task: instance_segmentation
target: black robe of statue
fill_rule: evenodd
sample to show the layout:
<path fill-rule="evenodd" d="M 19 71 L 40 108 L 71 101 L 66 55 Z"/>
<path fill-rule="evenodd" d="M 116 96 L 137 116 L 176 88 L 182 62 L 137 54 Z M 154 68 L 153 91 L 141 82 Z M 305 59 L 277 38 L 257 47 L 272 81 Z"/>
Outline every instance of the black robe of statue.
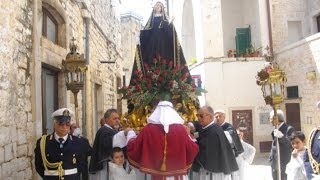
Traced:
<path fill-rule="evenodd" d="M 234 144 L 232 146 L 234 147 L 232 147 L 234 151 L 236 157 L 243 152 L 244 152 L 244 150 L 242 146 L 242 144 L 235 128 L 229 123 L 226 122 L 221 126 L 223 130 L 228 132 L 230 135 L 232 139 Z"/>
<path fill-rule="evenodd" d="M 236 160 L 229 142 L 224 133 L 221 127 L 215 124 L 213 124 L 206 128 L 207 129 L 202 129 L 199 133 L 199 137 L 197 140 L 199 147 L 199 153 L 194 161 L 193 168 L 194 171 L 198 172 L 200 168 L 204 168 L 205 170 L 216 173 L 232 174 L 230 173 L 239 170 Z"/>
<path fill-rule="evenodd" d="M 94 142 L 93 147 L 89 168 L 89 172 L 92 173 L 94 173 L 98 171 L 103 169 L 103 162 L 107 160 L 111 154 L 113 140 L 113 136 L 118 132 L 106 126 L 102 126 L 98 131 L 96 134 Z"/>
<path fill-rule="evenodd" d="M 144 75 L 145 73 L 144 63 L 149 66 L 153 66 L 153 59 L 158 57 L 159 55 L 169 63 L 169 61 L 173 61 L 173 66 L 181 66 L 186 65 L 186 61 L 180 44 L 175 30 L 173 24 L 169 23 L 164 13 L 162 16 L 156 17 L 152 14 L 149 20 L 144 29 L 140 31 L 140 45 L 137 45 L 134 63 L 130 83 L 132 86 L 132 79 L 137 76 L 133 73 L 137 70 L 142 71 Z M 187 68 L 182 71 L 190 73 Z M 191 77 L 189 74 L 188 79 L 191 83 Z"/>

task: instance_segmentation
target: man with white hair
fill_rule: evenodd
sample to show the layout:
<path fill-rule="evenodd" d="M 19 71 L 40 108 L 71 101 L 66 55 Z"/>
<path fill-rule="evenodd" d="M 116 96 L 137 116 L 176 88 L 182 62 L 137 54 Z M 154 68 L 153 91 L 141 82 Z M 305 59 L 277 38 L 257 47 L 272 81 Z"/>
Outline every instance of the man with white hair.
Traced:
<path fill-rule="evenodd" d="M 35 168 L 39 175 L 44 179 L 61 180 L 59 179 L 72 180 L 80 180 L 80 174 L 84 169 L 83 165 L 84 163 L 82 156 L 81 143 L 78 138 L 73 136 L 69 134 L 71 118 L 73 116 L 73 112 L 66 108 L 61 108 L 52 113 L 53 123 L 54 129 L 54 133 L 47 135 L 43 135 L 37 142 L 35 150 Z"/>
<path fill-rule="evenodd" d="M 244 150 L 241 142 L 237 132 L 236 130 L 230 123 L 226 122 L 225 121 L 225 111 L 221 109 L 217 109 L 219 110 L 214 111 L 215 121 L 215 123 L 219 125 L 223 130 L 229 142 L 234 153 L 235 158 L 239 161 L 238 158 L 239 155 L 244 152 Z M 239 171 L 233 171 L 231 175 L 232 176 L 232 180 L 240 180 L 240 176 Z"/>
<path fill-rule="evenodd" d="M 184 180 L 188 179 L 187 174 L 188 171 L 191 167 L 193 161 L 199 150 L 198 146 L 190 137 L 190 130 L 183 125 L 184 121 L 174 109 L 171 102 L 165 101 L 160 101 L 155 110 L 148 119 L 148 123 L 140 132 L 136 138 L 134 133 L 128 133 L 127 155 L 128 157 L 129 163 L 142 172 L 152 175 L 152 180 L 175 179 L 179 179 Z"/>
<path fill-rule="evenodd" d="M 285 180 L 287 179 L 286 170 L 286 166 L 289 162 L 291 158 L 291 156 L 292 148 L 291 143 L 288 137 L 295 131 L 293 127 L 285 123 L 284 114 L 282 110 L 277 110 L 276 113 L 277 111 L 278 124 L 274 124 L 274 111 L 270 111 L 270 121 L 275 127 L 274 131 L 271 133 L 273 141 L 272 144 L 269 160 L 271 163 L 272 175 L 274 180 L 280 180 L 280 178 L 278 178 L 277 155 L 278 154 L 276 145 L 278 140 L 279 144 L 280 156 L 280 158 L 281 180 Z"/>

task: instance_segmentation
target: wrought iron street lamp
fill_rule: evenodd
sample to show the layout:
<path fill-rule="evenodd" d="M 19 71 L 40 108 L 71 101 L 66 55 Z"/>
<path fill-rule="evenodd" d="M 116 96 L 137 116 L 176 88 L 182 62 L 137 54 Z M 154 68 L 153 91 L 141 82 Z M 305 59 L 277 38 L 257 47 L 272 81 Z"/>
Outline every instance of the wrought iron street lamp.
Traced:
<path fill-rule="evenodd" d="M 257 81 L 257 84 L 262 87 L 261 88 L 265 102 L 273 108 L 274 114 L 272 121 L 272 123 L 275 127 L 277 130 L 279 122 L 278 121 L 277 108 L 278 110 L 280 105 L 283 101 L 284 97 L 284 83 L 287 81 L 286 76 L 284 71 L 282 71 L 276 63 L 268 62 L 264 68 L 260 71 L 258 73 L 256 77 Z M 277 152 L 278 177 L 280 178 L 281 177 L 280 156 L 280 152 L 278 139 L 276 140 Z"/>
<path fill-rule="evenodd" d="M 72 38 L 72 42 L 70 44 L 70 52 L 66 55 L 66 60 L 62 60 L 62 63 L 63 67 L 62 67 L 65 77 L 66 84 L 67 88 L 67 90 L 71 90 L 74 95 L 75 107 L 75 119 L 78 125 L 79 122 L 78 117 L 78 106 L 77 95 L 80 90 L 83 90 L 85 77 L 85 73 L 87 69 L 86 63 L 83 54 L 80 55 L 77 51 L 77 44 L 76 46 L 74 42 L 75 40 L 76 39 Z"/>

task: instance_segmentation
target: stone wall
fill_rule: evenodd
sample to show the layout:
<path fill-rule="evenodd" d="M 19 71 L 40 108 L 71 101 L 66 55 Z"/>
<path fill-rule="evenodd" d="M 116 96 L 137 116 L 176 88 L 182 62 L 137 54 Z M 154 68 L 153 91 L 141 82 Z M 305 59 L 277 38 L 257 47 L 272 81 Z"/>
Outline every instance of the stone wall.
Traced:
<path fill-rule="evenodd" d="M 282 69 L 284 70 L 287 75 L 287 81 L 286 86 L 298 86 L 299 90 L 299 99 L 292 100 L 286 99 L 284 103 L 300 103 L 300 114 L 302 130 L 307 136 L 311 129 L 320 124 L 320 118 L 316 107 L 316 103 L 320 100 L 320 82 L 319 78 L 320 62 L 320 35 L 319 33 L 298 42 L 289 46 L 285 47 L 276 53 L 276 57 L 277 61 Z M 316 79 L 311 80 L 307 78 L 307 73 L 312 71 L 316 71 Z"/>
<path fill-rule="evenodd" d="M 271 4 L 272 29 L 272 33 L 274 46 L 274 49 L 281 48 L 285 46 L 290 44 L 290 39 L 288 39 L 288 21 L 294 21 L 301 22 L 301 27 L 302 37 L 301 39 L 305 38 L 318 32 L 316 25 L 315 17 L 320 14 L 320 0 L 310 0 L 306 1 L 294 0 L 270 0 Z"/>
<path fill-rule="evenodd" d="M 0 21 L 0 55 L 1 59 L 0 66 L 1 70 L 0 77 L 1 81 L 0 86 L 0 146 L 0 179 L 31 179 L 32 175 L 32 159 L 34 140 L 35 137 L 32 131 L 35 127 L 31 114 L 30 87 L 30 82 L 31 78 L 30 71 L 31 43 L 31 22 L 32 18 L 31 1 L 17 1 L 13 3 L 12 1 L 2 1 L 0 7 L 0 16 L 2 17 Z"/>
<path fill-rule="evenodd" d="M 89 72 L 87 76 L 88 86 L 86 93 L 93 91 L 93 83 L 99 83 L 102 87 L 103 103 L 101 107 L 101 111 L 117 106 L 116 78 L 121 77 L 122 71 L 121 39 L 119 18 L 115 15 L 116 11 L 110 1 L 99 1 L 80 3 L 78 1 L 54 0 L 33 1 L 29 0 L 22 0 L 18 1 L 2 1 L 0 5 L 0 43 L 0 67 L 1 71 L 0 78 L 0 179 L 37 179 L 39 175 L 34 171 L 33 152 L 36 141 L 42 134 L 42 112 L 41 77 L 41 66 L 45 64 L 56 69 L 58 73 L 59 107 L 68 107 L 74 110 L 74 102 L 73 95 L 65 88 L 63 73 L 61 69 L 61 62 L 66 56 L 69 50 L 68 46 L 71 38 L 75 37 L 79 53 L 85 53 L 86 47 L 89 47 Z M 42 36 L 42 6 L 53 8 L 61 20 L 58 46 Z M 81 102 L 92 103 L 93 99 L 80 91 L 78 95 L 79 111 L 79 118 L 86 120 L 86 128 L 88 137 L 91 142 L 95 133 L 92 127 L 93 121 L 98 121 L 94 115 L 93 106 L 83 107 Z M 86 46 L 85 31 L 86 23 L 84 18 L 89 18 L 90 43 Z M 101 64 L 100 61 L 116 61 L 116 64 Z"/>

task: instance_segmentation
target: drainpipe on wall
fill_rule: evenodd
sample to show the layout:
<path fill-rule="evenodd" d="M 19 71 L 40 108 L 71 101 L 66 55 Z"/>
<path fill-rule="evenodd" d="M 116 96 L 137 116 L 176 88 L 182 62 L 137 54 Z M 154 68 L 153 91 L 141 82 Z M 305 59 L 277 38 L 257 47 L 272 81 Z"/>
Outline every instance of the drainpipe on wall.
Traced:
<path fill-rule="evenodd" d="M 89 66 L 85 76 L 84 90 L 82 92 L 82 116 L 82 125 L 83 135 L 88 138 L 88 139 L 91 143 L 92 137 L 92 108 L 91 103 L 92 101 L 90 81 L 91 76 L 90 75 L 90 68 Z M 90 14 L 86 8 L 82 10 L 82 15 L 84 24 L 85 32 L 85 58 L 87 66 L 89 65 L 90 59 L 90 20 L 91 22 Z"/>
<path fill-rule="evenodd" d="M 33 11 L 32 18 L 32 54 L 30 63 L 31 65 L 30 67 L 31 71 L 30 73 L 32 78 L 31 79 L 31 108 L 32 120 L 34 121 L 35 131 L 35 138 L 41 137 L 42 133 L 42 110 L 41 106 L 42 102 L 41 87 L 41 62 L 39 57 L 40 55 L 40 44 L 41 32 L 39 29 L 39 15 L 38 13 L 40 12 L 39 7 L 41 7 L 41 1 L 34 0 L 33 2 L 32 0 L 32 13 Z M 37 173 L 33 173 L 33 179 L 39 179 L 39 177 Z"/>
<path fill-rule="evenodd" d="M 40 12 L 39 9 L 39 2 L 41 1 L 31 1 L 33 2 L 32 7 L 33 16 L 32 21 L 32 46 L 31 67 L 31 89 L 32 95 L 31 93 L 32 114 L 32 118 L 35 122 L 36 137 L 40 137 L 42 134 L 42 120 L 41 103 L 42 105 L 41 96 L 41 62 L 39 57 L 40 55 L 40 41 L 41 35 L 38 26 L 39 28 L 38 19 L 39 21 L 39 16 L 38 12 Z"/>
<path fill-rule="evenodd" d="M 270 54 L 272 57 L 273 53 L 273 46 L 272 31 L 271 17 L 270 4 L 270 0 L 266 0 L 267 14 L 268 26 L 269 42 Z"/>

